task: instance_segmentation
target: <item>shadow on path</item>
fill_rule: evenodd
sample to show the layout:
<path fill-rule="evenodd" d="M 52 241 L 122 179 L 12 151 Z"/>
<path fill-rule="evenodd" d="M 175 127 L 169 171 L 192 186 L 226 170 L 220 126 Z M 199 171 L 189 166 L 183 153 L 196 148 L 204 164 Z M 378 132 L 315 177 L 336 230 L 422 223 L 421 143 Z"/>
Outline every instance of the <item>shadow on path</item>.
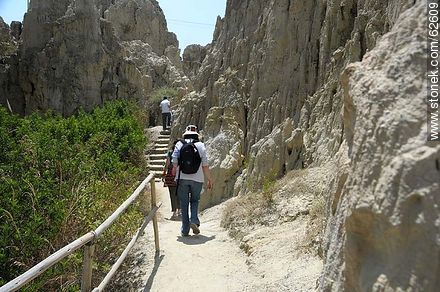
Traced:
<path fill-rule="evenodd" d="M 159 253 L 156 253 L 154 262 L 154 266 L 144 288 L 144 292 L 146 292 L 150 291 L 154 280 L 154 278 L 156 275 L 159 267 L 164 257 L 164 255 L 159 255 Z"/>
<path fill-rule="evenodd" d="M 178 236 L 177 241 L 181 242 L 188 245 L 198 245 L 203 244 L 211 240 L 215 239 L 215 235 L 209 237 L 202 235 L 194 235 L 190 236 Z"/>

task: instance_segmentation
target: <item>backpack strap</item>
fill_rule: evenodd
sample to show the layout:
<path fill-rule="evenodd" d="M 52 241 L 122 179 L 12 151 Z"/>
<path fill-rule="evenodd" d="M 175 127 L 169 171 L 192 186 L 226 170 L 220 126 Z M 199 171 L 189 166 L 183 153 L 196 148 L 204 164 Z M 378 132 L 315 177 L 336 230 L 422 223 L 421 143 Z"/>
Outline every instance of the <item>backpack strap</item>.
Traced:
<path fill-rule="evenodd" d="M 189 143 L 184 139 L 183 138 L 178 140 L 182 143 L 182 145 L 179 150 L 179 157 L 177 161 L 179 168 L 179 173 L 181 168 L 180 166 L 181 166 L 180 152 L 184 145 Z M 180 172 L 179 174 L 179 180 L 180 178 Z"/>
<path fill-rule="evenodd" d="M 176 188 L 176 196 L 178 196 L 178 191 L 180 183 L 180 179 L 181 171 L 179 159 L 178 161 L 179 171 L 178 176 Z M 186 144 L 187 142 L 183 139 L 178 140 L 183 144 L 182 146 Z"/>

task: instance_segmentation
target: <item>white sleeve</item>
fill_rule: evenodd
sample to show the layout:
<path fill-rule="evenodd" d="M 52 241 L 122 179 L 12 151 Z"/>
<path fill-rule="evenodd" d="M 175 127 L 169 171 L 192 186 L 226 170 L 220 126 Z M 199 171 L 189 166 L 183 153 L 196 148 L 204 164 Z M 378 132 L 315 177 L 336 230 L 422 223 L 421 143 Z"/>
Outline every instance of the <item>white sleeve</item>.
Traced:
<path fill-rule="evenodd" d="M 197 146 L 199 146 L 198 148 L 200 152 L 201 162 L 202 160 L 202 166 L 208 166 L 208 159 L 205 144 L 201 142 L 199 142 Z"/>
<path fill-rule="evenodd" d="M 180 150 L 183 144 L 179 141 L 180 142 L 177 142 L 172 155 L 173 160 L 173 164 L 176 165 L 178 164 L 178 161 Z"/>

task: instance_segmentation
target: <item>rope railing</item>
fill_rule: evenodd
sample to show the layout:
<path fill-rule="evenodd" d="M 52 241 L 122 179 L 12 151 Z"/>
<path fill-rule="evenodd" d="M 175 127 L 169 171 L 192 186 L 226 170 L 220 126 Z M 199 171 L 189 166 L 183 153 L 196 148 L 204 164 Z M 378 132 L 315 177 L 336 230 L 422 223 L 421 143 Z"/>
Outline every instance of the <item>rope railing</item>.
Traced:
<path fill-rule="evenodd" d="M 84 247 L 83 266 L 81 281 L 81 292 L 92 292 L 92 286 L 93 259 L 95 248 L 95 242 L 104 232 L 108 228 L 113 224 L 140 195 L 149 182 L 150 183 L 151 195 L 151 210 L 136 233 L 123 252 L 104 279 L 97 288 L 93 289 L 93 291 L 102 291 L 108 284 L 144 230 L 152 219 L 154 232 L 156 253 L 159 252 L 159 239 L 157 219 L 157 211 L 161 205 L 156 206 L 156 194 L 154 174 L 149 174 L 145 180 L 140 184 L 130 197 L 119 206 L 116 211 L 105 220 L 97 229 L 86 234 L 80 237 L 51 255 L 21 275 L 6 284 L 0 288 L 0 292 L 5 292 L 16 291 L 43 273 L 48 269 L 80 248 Z"/>

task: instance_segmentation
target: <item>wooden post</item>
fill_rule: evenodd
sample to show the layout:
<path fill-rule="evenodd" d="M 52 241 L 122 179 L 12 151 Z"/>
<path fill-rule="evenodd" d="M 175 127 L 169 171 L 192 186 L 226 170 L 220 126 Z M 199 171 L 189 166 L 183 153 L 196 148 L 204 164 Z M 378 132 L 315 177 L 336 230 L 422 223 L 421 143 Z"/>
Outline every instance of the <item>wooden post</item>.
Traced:
<path fill-rule="evenodd" d="M 149 205 L 151 204 L 150 201 L 148 190 L 148 189 L 146 186 L 145 189 L 143 191 L 141 199 L 141 211 L 144 216 L 146 216 L 149 214 L 150 210 L 150 209 Z"/>
<path fill-rule="evenodd" d="M 153 221 L 154 235 L 155 239 L 155 243 L 156 253 L 159 252 L 160 249 L 159 244 L 159 236 L 158 227 L 157 216 L 158 215 L 154 214 Z M 150 180 L 151 190 L 151 204 L 152 210 L 155 206 L 156 208 L 156 193 L 155 184 L 155 180 L 154 178 Z"/>
<path fill-rule="evenodd" d="M 48 269 L 66 257 L 85 245 L 89 242 L 94 239 L 94 232 L 90 232 L 72 242 L 48 257 L 24 273 L 4 285 L 0 287 L 0 292 L 7 292 L 16 291 L 43 273 Z"/>
<path fill-rule="evenodd" d="M 81 284 L 81 292 L 90 292 L 92 288 L 92 272 L 93 266 L 92 268 L 95 246 L 94 241 L 91 242 L 84 246 L 83 267 L 82 277 Z"/>

